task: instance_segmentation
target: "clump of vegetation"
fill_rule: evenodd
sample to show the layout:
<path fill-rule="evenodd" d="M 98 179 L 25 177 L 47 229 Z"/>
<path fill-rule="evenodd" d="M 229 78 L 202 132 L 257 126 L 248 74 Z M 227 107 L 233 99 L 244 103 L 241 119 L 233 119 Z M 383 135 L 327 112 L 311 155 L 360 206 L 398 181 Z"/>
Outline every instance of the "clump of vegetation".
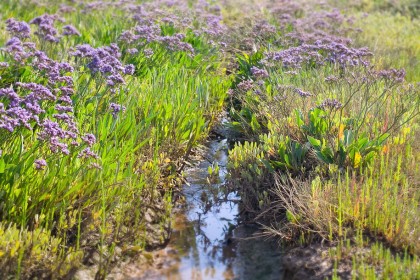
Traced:
<path fill-rule="evenodd" d="M 92 262 L 91 255 L 99 255 L 97 278 L 105 277 L 118 246 L 122 252 L 156 247 L 168 239 L 172 189 L 178 185 L 184 162 L 193 148 L 205 138 L 221 111 L 230 81 L 220 70 L 224 58 L 217 53 L 218 47 L 210 43 L 210 31 L 216 32 L 218 27 L 207 25 L 206 18 L 217 16 L 198 7 L 206 15 L 200 20 L 185 3 L 174 6 L 166 5 L 169 17 L 165 19 L 156 9 L 158 4 L 147 3 L 127 10 L 129 4 L 109 2 L 83 3 L 69 5 L 32 1 L 22 4 L 15 1 L 2 1 L 0 8 L 5 11 L 0 40 L 3 46 L 0 52 L 0 217 L 1 246 L 0 277 L 6 278 L 12 275 L 22 278 L 43 277 L 57 278 L 70 276 L 78 266 Z M 145 213 L 151 211 L 153 222 L 146 221 Z M 142 7 L 151 13 L 146 17 L 141 15 Z M 179 18 L 184 11 L 188 11 L 189 17 Z"/>
<path fill-rule="evenodd" d="M 330 1 L 230 1 L 51 1 L 35 0 L 19 1 L 1 0 L 0 49 L 0 278 L 70 278 L 79 267 L 97 264 L 97 279 L 104 278 L 119 254 L 130 254 L 161 245 L 168 239 L 173 192 L 181 182 L 182 172 L 191 153 L 207 136 L 223 110 L 228 110 L 230 135 L 236 144 L 229 153 L 229 188 L 239 192 L 245 219 L 262 224 L 268 232 L 284 241 L 307 243 L 327 240 L 332 247 L 328 257 L 336 262 L 335 276 L 341 263 L 351 262 L 353 276 L 363 278 L 415 278 L 419 273 L 419 184 L 419 87 L 418 4 L 414 1 Z M 220 166 L 209 167 L 210 180 L 216 180 Z"/>
<path fill-rule="evenodd" d="M 288 18 L 294 18 L 293 24 L 288 25 L 282 39 L 239 58 L 238 80 L 231 90 L 231 127 L 239 133 L 238 142 L 229 154 L 230 188 L 240 191 L 245 218 L 261 223 L 270 235 L 279 236 L 283 241 L 308 243 L 318 240 L 329 240 L 331 244 L 350 244 L 361 251 L 366 249 L 377 257 L 363 256 L 363 261 L 353 259 L 353 276 L 371 278 L 380 277 L 396 279 L 402 275 L 408 279 L 418 274 L 418 211 L 419 196 L 418 185 L 418 147 L 415 140 L 419 133 L 418 120 L 420 102 L 418 85 L 409 82 L 416 81 L 417 64 L 401 63 L 407 69 L 383 69 L 388 64 L 380 62 L 382 57 L 391 57 L 390 48 L 382 48 L 373 53 L 362 45 L 363 39 L 370 45 L 372 41 L 366 38 L 373 35 L 370 29 L 359 34 L 350 17 L 336 11 L 307 9 L 290 4 L 289 6 L 271 7 L 274 14 L 279 10 L 289 11 Z M 333 255 L 338 265 L 352 256 L 349 252 L 345 257 L 345 246 L 338 246 Z M 415 47 L 402 55 L 404 60 L 412 60 Z M 416 19 L 405 18 L 407 25 L 418 23 Z M 356 38 L 359 48 L 352 45 L 351 37 Z M 419 33 L 414 31 L 407 33 L 408 38 Z M 279 21 L 278 25 L 280 29 L 285 22 Z M 362 262 L 371 268 L 359 266 Z M 394 255 L 387 248 L 393 248 Z"/>

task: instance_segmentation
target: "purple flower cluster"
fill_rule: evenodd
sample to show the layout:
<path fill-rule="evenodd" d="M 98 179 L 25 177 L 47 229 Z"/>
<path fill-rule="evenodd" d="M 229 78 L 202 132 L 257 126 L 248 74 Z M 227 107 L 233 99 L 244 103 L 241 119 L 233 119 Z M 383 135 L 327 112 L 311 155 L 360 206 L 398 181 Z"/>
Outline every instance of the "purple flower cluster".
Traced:
<path fill-rule="evenodd" d="M 92 146 L 96 143 L 96 137 L 92 134 L 85 134 L 85 135 L 80 138 L 87 144 L 87 145 L 91 147 Z"/>
<path fill-rule="evenodd" d="M 91 150 L 90 147 L 88 147 L 84 149 L 79 153 L 78 157 L 81 158 L 89 158 L 98 159 L 99 157 L 96 153 Z"/>
<path fill-rule="evenodd" d="M 139 52 L 138 49 L 134 48 L 129 48 L 131 49 L 127 49 L 127 53 L 133 55 L 138 53 Z"/>
<path fill-rule="evenodd" d="M 41 128 L 38 132 L 38 139 L 49 144 L 51 151 L 55 152 L 60 152 L 64 154 L 69 154 L 68 145 L 62 141 L 70 139 L 74 141 L 77 140 L 78 134 L 77 126 L 73 116 L 67 114 L 60 110 L 60 106 L 73 110 L 71 106 L 62 106 L 57 103 L 56 108 L 61 114 L 52 114 L 57 121 L 53 121 L 45 116 L 45 107 L 49 104 L 54 104 L 57 98 L 49 88 L 35 83 L 16 83 L 15 86 L 20 89 L 18 94 L 11 88 L 6 88 L 0 89 L 0 128 L 13 132 L 18 128 L 23 127 L 31 131 L 34 129 L 31 123 L 35 123 Z"/>
<path fill-rule="evenodd" d="M 36 171 L 37 170 L 44 170 L 47 166 L 47 164 L 45 160 L 43 159 L 38 159 L 34 161 Z"/>
<path fill-rule="evenodd" d="M 130 44 L 136 41 L 140 38 L 140 35 L 138 35 L 134 34 L 134 32 L 130 30 L 127 30 L 122 32 L 119 38 L 119 40 L 128 44 Z"/>
<path fill-rule="evenodd" d="M 154 52 L 152 49 L 148 48 L 146 49 L 144 49 L 143 52 L 146 58 L 149 58 L 153 56 Z"/>
<path fill-rule="evenodd" d="M 0 100 L 2 101 L 0 104 L 0 127 L 9 131 L 12 132 L 18 127 L 23 126 L 28 129 L 32 130 L 31 121 L 33 121 L 39 124 L 39 115 L 45 112 L 45 111 L 41 106 L 42 101 L 49 100 L 55 100 L 55 97 L 50 90 L 40 85 L 32 83 L 31 84 L 17 83 L 16 85 L 22 88 L 29 88 L 33 90 L 30 93 L 23 97 L 19 96 L 14 90 L 13 88 L 4 88 L 0 89 Z"/>
<path fill-rule="evenodd" d="M 73 81 L 70 76 L 66 76 L 63 74 L 73 72 L 74 68 L 70 64 L 66 62 L 58 62 L 51 59 L 42 51 L 35 51 L 33 54 L 32 66 L 37 69 L 41 71 L 45 75 L 47 76 L 51 85 L 64 85 L 60 90 L 62 91 L 66 91 L 66 94 L 72 94 L 73 90 L 69 88 L 73 86 Z"/>
<path fill-rule="evenodd" d="M 300 97 L 304 97 L 303 98 L 312 96 L 312 94 L 308 92 L 306 92 L 298 88 L 296 88 L 295 91 Z"/>
<path fill-rule="evenodd" d="M 135 33 L 132 33 L 132 42 L 142 39 L 148 43 L 156 41 L 159 37 L 161 33 L 160 25 L 148 23 L 147 24 L 136 26 L 134 30 Z"/>
<path fill-rule="evenodd" d="M 29 25 L 26 22 L 22 21 L 17 21 L 13 18 L 9 18 L 6 22 L 6 29 L 11 35 L 21 39 L 28 38 L 30 37 L 31 30 Z"/>
<path fill-rule="evenodd" d="M 369 62 L 365 59 L 373 54 L 366 48 L 351 48 L 341 43 L 337 43 L 335 42 L 324 44 L 318 41 L 313 44 L 304 44 L 297 47 L 293 47 L 277 52 L 266 53 L 266 63 L 269 64 L 269 61 L 281 61 L 284 68 L 300 68 L 304 65 L 314 64 L 320 66 L 326 63 L 338 64 L 343 67 L 360 65 L 367 66 Z"/>
<path fill-rule="evenodd" d="M 31 50 L 34 46 L 33 43 L 22 43 L 20 39 L 18 37 L 14 37 L 7 41 L 5 46 L 0 50 L 2 50 L 7 54 L 11 55 L 14 61 L 15 62 L 19 64 L 24 64 L 25 60 L 31 56 L 32 54 Z"/>
<path fill-rule="evenodd" d="M 185 39 L 185 35 L 180 33 L 175 34 L 171 36 L 161 36 L 161 31 L 160 26 L 156 24 L 151 24 L 150 23 L 136 26 L 133 30 L 129 30 L 123 31 L 119 38 L 119 40 L 129 45 L 136 46 L 142 46 L 148 43 L 158 43 L 165 46 L 168 50 L 173 51 L 184 51 L 190 53 L 194 53 L 194 48 L 189 43 L 182 41 Z M 138 48 L 130 48 L 131 51 Z"/>
<path fill-rule="evenodd" d="M 142 47 L 149 43 L 158 43 L 164 45 L 169 51 L 184 51 L 193 54 L 194 50 L 192 46 L 184 40 L 185 36 L 182 32 L 168 36 L 163 36 L 162 32 L 161 25 L 170 25 L 180 30 L 187 29 L 191 30 L 198 36 L 204 34 L 214 39 L 219 39 L 227 29 L 222 23 L 221 10 L 219 6 L 209 4 L 208 1 L 198 1 L 191 6 L 189 2 L 184 0 L 176 1 L 169 1 L 162 0 L 158 1 L 151 1 L 143 3 L 139 5 L 126 4 L 126 9 L 133 14 L 133 18 L 137 24 L 133 29 L 124 31 L 121 35 L 119 39 L 132 47 Z M 168 10 L 161 8 L 166 6 L 171 8 Z"/>
<path fill-rule="evenodd" d="M 13 62 L 22 65 L 29 65 L 40 71 L 42 75 L 47 77 L 50 84 L 53 85 L 63 84 L 67 86 L 72 86 L 73 84 L 71 77 L 67 76 L 63 76 L 62 72 L 63 73 L 69 72 L 73 72 L 73 67 L 65 62 L 58 62 L 51 59 L 43 52 L 36 49 L 35 44 L 31 42 L 22 42 L 18 37 L 14 37 L 9 40 L 4 48 L 1 49 L 12 58 Z"/>
<path fill-rule="evenodd" d="M 247 80 L 240 82 L 237 86 L 238 90 L 243 91 L 241 92 L 246 92 L 252 89 L 253 87 L 253 81 L 251 80 Z"/>
<path fill-rule="evenodd" d="M 73 56 L 82 58 L 86 58 L 88 61 L 87 66 L 90 70 L 92 74 L 101 73 L 106 79 L 108 86 L 113 87 L 126 83 L 122 75 L 123 74 L 128 75 L 132 75 L 135 69 L 133 65 L 123 65 L 119 58 L 121 57 L 120 48 L 114 43 L 109 46 L 94 48 L 87 44 L 80 45 L 76 46 L 76 50 L 72 54 Z"/>
<path fill-rule="evenodd" d="M 258 37 L 262 38 L 266 38 L 271 36 L 277 32 L 276 27 L 270 24 L 267 21 L 263 20 L 259 20 L 253 27 L 253 33 L 257 35 Z"/>
<path fill-rule="evenodd" d="M 261 69 L 257 67 L 253 66 L 251 69 L 251 72 L 254 77 L 258 79 L 264 79 L 269 77 L 269 75 L 266 69 Z"/>
<path fill-rule="evenodd" d="M 334 99 L 326 99 L 317 107 L 324 110 L 329 109 L 333 110 L 337 110 L 341 108 L 342 106 L 342 105 L 338 100 Z"/>
<path fill-rule="evenodd" d="M 207 27 L 203 28 L 203 30 L 205 33 L 214 37 L 222 35 L 226 30 L 226 27 L 221 23 L 222 19 L 222 17 L 217 15 L 213 15 L 211 14 L 206 17 L 206 23 Z"/>
<path fill-rule="evenodd" d="M 71 13 L 77 10 L 73 7 L 63 4 L 61 4 L 59 9 L 58 12 L 61 13 Z"/>
<path fill-rule="evenodd" d="M 109 107 L 112 112 L 112 115 L 116 118 L 120 112 L 123 112 L 127 109 L 123 106 L 115 103 L 110 103 L 110 107 Z"/>
<path fill-rule="evenodd" d="M 77 123 L 73 115 L 74 110 L 71 97 L 74 93 L 73 84 L 73 80 L 71 76 L 66 76 L 66 73 L 73 71 L 73 67 L 65 62 L 58 62 L 49 58 L 44 52 L 37 50 L 34 43 L 30 42 L 23 43 L 18 37 L 13 37 L 6 44 L 3 50 L 9 59 L 18 67 L 24 65 L 31 67 L 34 75 L 39 79 L 44 81 L 43 84 L 31 82 L 16 82 L 7 88 L 0 88 L 0 131 L 5 130 L 11 133 L 21 129 L 33 131 L 36 129 L 37 137 L 41 142 L 46 143 L 53 153 L 61 153 L 66 155 L 70 153 L 69 145 L 77 146 L 80 145 L 80 139 L 90 146 L 95 142 L 94 136 L 89 134 L 81 137 L 78 128 Z M 42 160 L 35 163 L 37 169 L 42 169 L 44 166 Z M 125 70 L 127 73 L 133 70 L 131 68 Z M 35 21 L 41 25 L 41 19 Z"/>
<path fill-rule="evenodd" d="M 138 34 L 149 42 L 154 41 L 153 36 L 160 36 L 161 30 L 155 27 L 155 32 L 150 32 L 149 27 L 154 28 L 154 24 L 160 24 L 171 25 L 178 29 L 190 29 L 199 34 L 205 33 L 206 34 L 215 37 L 219 37 L 227 28 L 222 24 L 221 9 L 218 5 L 210 5 L 207 1 L 201 0 L 191 5 L 190 1 L 180 0 L 176 1 L 161 0 L 159 1 L 151 1 L 143 3 L 139 5 L 128 5 L 126 9 L 133 14 L 133 18 L 141 27 L 139 30 Z M 169 9 L 161 9 L 166 6 L 171 8 Z"/>
<path fill-rule="evenodd" d="M 400 83 L 404 82 L 406 74 L 405 70 L 403 69 L 391 69 L 387 70 L 382 70 L 377 73 L 377 76 L 380 78 L 391 81 L 396 83 Z"/>
<path fill-rule="evenodd" d="M 57 37 L 58 33 L 58 31 L 54 26 L 54 21 L 59 20 L 64 21 L 55 15 L 44 14 L 33 19 L 28 23 L 32 24 L 37 25 L 39 29 L 34 33 L 38 36 L 43 40 L 56 43 L 61 39 Z"/>
<path fill-rule="evenodd" d="M 185 35 L 180 33 L 179 33 L 172 36 L 162 36 L 157 39 L 157 41 L 166 46 L 166 48 L 170 50 L 171 51 L 184 51 L 190 53 L 194 53 L 194 48 L 188 43 L 182 41 L 185 37 Z"/>
<path fill-rule="evenodd" d="M 80 32 L 73 26 L 71 25 L 66 25 L 63 27 L 63 31 L 62 35 L 67 36 L 71 36 L 75 35 L 76 36 L 81 36 Z"/>

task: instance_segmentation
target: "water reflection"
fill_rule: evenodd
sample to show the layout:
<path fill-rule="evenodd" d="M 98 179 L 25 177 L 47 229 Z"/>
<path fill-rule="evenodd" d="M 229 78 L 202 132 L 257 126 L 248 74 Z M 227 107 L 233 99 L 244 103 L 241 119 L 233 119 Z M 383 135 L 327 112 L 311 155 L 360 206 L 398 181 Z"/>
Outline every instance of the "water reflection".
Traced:
<path fill-rule="evenodd" d="M 160 270 L 160 275 L 155 278 L 171 280 L 186 279 L 198 280 L 207 279 L 281 279 L 282 271 L 280 250 L 273 244 L 260 239 L 249 239 L 257 229 L 241 225 L 237 227 L 238 197 L 234 194 L 229 194 L 226 198 L 221 190 L 225 179 L 228 147 L 225 140 L 211 142 L 207 159 L 196 168 L 189 169 L 187 173 L 189 186 L 184 186 L 184 193 L 186 200 L 186 207 L 177 212 L 174 223 L 174 231 L 169 245 L 165 250 L 172 259 L 171 263 Z M 220 183 L 210 184 L 207 180 L 207 169 L 211 162 L 217 162 L 220 168 Z"/>

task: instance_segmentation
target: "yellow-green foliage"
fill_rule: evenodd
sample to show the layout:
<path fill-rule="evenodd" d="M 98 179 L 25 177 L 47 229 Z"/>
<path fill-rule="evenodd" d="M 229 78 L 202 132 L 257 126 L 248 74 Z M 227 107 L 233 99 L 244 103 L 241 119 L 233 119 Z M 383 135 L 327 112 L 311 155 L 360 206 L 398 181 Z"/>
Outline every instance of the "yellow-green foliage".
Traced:
<path fill-rule="evenodd" d="M 357 35 L 355 39 L 357 45 L 369 47 L 375 54 L 373 61 L 380 68 L 404 68 L 407 73 L 407 80 L 411 82 L 420 82 L 420 19 L 410 19 L 409 17 L 397 14 L 393 14 L 386 12 L 374 12 L 364 16 L 360 14 L 356 15 L 355 27 L 361 28 L 362 32 Z"/>
<path fill-rule="evenodd" d="M 17 277 L 27 278 L 34 274 L 45 277 L 49 276 L 55 278 L 65 275 L 72 267 L 76 267 L 80 264 L 82 253 L 81 251 L 64 251 L 60 245 L 62 242 L 59 238 L 52 236 L 50 231 L 40 228 L 31 231 L 27 230 L 22 230 L 13 225 L 6 225 L 0 222 L 0 266 L 2 269 L 0 272 L 0 278 L 5 279 L 16 273 Z M 62 259 L 66 259 L 67 264 L 57 265 Z M 73 264 L 70 266 L 66 265 L 69 263 Z"/>

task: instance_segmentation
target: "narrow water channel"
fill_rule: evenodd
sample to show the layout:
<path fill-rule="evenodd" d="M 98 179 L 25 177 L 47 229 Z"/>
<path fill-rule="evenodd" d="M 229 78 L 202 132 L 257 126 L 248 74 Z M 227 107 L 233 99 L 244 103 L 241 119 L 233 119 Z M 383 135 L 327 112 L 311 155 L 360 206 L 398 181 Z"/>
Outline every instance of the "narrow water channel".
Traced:
<path fill-rule="evenodd" d="M 164 249 L 171 260 L 165 264 L 157 271 L 148 275 L 147 279 L 231 279 L 282 279 L 281 251 L 276 244 L 253 236 L 257 228 L 238 224 L 238 197 L 234 194 L 225 195 L 221 190 L 225 182 L 228 147 L 226 140 L 212 140 L 208 146 L 208 152 L 204 160 L 195 167 L 187 170 L 187 184 L 183 186 L 183 191 L 186 201 L 184 208 L 176 210 L 173 232 L 168 246 Z M 208 174 L 208 167 L 217 162 L 220 168 L 218 182 L 212 183 L 207 180 Z"/>

